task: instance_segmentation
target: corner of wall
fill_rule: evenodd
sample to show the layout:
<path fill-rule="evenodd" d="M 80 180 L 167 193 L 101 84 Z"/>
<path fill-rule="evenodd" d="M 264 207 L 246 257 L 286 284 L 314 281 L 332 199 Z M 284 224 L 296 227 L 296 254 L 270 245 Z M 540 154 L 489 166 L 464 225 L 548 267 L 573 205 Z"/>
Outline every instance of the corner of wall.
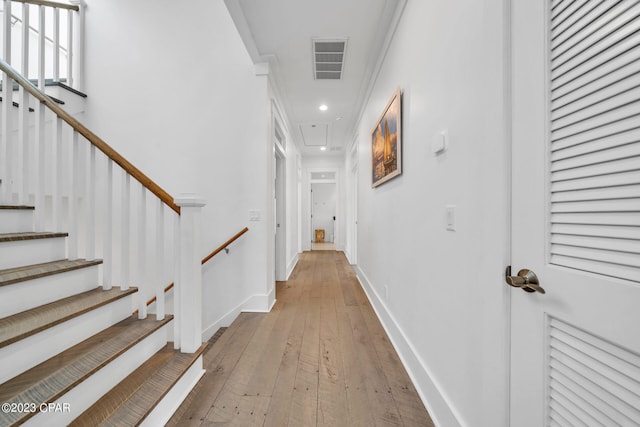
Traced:
<path fill-rule="evenodd" d="M 270 312 L 276 302 L 275 295 L 275 289 L 273 289 L 267 294 L 257 294 L 251 296 L 233 308 L 210 325 L 203 329 L 202 338 L 203 341 L 208 341 L 216 332 L 219 328 L 228 326 L 243 312 Z"/>

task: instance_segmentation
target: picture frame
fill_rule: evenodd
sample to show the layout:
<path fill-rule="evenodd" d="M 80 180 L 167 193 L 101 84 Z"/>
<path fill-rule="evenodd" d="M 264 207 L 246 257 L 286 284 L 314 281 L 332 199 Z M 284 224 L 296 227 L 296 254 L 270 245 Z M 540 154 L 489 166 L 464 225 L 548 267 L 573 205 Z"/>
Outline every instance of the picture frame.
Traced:
<path fill-rule="evenodd" d="M 402 142 L 401 91 L 400 87 L 398 87 L 383 110 L 371 132 L 372 189 L 402 174 Z"/>

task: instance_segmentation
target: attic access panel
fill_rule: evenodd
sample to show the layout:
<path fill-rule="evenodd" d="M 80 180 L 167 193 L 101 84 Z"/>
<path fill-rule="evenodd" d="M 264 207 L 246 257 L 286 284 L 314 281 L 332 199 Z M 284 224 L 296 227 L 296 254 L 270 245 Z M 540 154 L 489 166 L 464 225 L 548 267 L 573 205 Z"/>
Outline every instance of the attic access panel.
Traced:
<path fill-rule="evenodd" d="M 309 147 L 319 147 L 328 145 L 328 132 L 329 128 L 328 124 L 300 124 L 299 127 L 302 137 L 304 146 Z"/>
<path fill-rule="evenodd" d="M 312 39 L 313 53 L 313 65 L 314 79 L 319 80 L 338 80 L 342 79 L 342 75 L 344 68 L 344 63 L 347 41 L 346 39 Z"/>

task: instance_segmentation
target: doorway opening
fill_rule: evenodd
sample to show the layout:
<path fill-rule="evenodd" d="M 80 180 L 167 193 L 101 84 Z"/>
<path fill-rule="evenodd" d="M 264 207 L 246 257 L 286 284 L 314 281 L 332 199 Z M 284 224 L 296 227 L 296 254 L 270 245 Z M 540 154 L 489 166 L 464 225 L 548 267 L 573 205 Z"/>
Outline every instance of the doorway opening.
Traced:
<path fill-rule="evenodd" d="M 337 186 L 335 182 L 322 182 L 318 183 L 311 183 L 311 224 L 312 250 L 330 250 L 335 251 L 336 233 L 337 190 Z"/>

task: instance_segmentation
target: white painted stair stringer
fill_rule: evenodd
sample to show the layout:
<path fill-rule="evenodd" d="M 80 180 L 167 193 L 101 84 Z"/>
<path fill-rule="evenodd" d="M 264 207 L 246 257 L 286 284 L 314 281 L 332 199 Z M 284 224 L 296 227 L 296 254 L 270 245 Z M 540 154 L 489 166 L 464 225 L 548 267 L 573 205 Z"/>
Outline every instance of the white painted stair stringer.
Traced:
<path fill-rule="evenodd" d="M 0 234 L 22 232 L 30 232 L 34 230 L 34 210 L 30 209 L 0 209 Z"/>
<path fill-rule="evenodd" d="M 66 258 L 66 237 L 62 236 L 61 237 L 41 238 L 24 240 L 0 242 L 0 270 L 20 267 L 54 261 L 61 260 Z"/>
<path fill-rule="evenodd" d="M 0 287 L 0 317 L 5 317 L 84 292 L 89 291 L 96 288 L 99 281 L 99 265 L 91 266 L 16 283 Z"/>
<path fill-rule="evenodd" d="M 130 316 L 133 310 L 133 294 L 124 297 L 28 337 L 4 347 L 0 348 L 0 360 L 4 363 L 0 364 L 0 385 L 8 380 L 88 338 Z"/>
<path fill-rule="evenodd" d="M 112 388 L 123 380 L 153 355 L 167 344 L 167 329 L 173 324 L 169 322 L 92 375 L 52 403 L 61 410 L 52 412 L 42 412 L 29 419 L 22 425 L 38 427 L 43 426 L 66 426 L 90 407 Z M 64 411 L 64 404 L 68 404 L 69 411 Z"/>

